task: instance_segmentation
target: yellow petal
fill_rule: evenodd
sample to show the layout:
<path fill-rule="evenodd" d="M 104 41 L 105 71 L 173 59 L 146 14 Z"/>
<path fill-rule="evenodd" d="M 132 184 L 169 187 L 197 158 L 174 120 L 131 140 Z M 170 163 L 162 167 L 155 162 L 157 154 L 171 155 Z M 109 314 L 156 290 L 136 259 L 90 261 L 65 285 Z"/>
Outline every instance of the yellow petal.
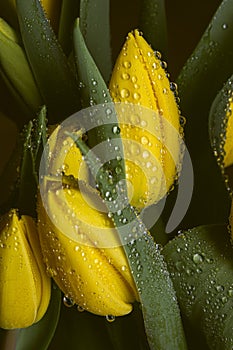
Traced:
<path fill-rule="evenodd" d="M 144 146 L 145 151 L 150 151 L 159 165 L 156 175 L 152 167 L 150 172 L 142 176 L 141 186 L 139 186 L 141 175 L 140 170 L 133 164 L 127 161 L 126 156 L 126 173 L 134 188 L 134 192 L 132 200 L 132 204 L 140 208 L 158 200 L 165 194 L 172 185 L 176 176 L 177 171 L 176 166 L 179 161 L 179 151 L 180 113 L 177 106 L 174 95 L 170 88 L 170 84 L 165 71 L 162 67 L 160 59 L 156 57 L 152 49 L 143 38 L 137 30 L 128 35 L 126 42 L 118 58 L 113 71 L 110 83 L 110 92 L 114 102 L 123 102 L 135 104 L 146 107 L 143 111 L 143 115 L 138 126 L 133 120 L 131 125 L 125 126 L 121 124 L 121 135 L 123 139 L 125 154 L 132 145 L 127 146 L 127 140 L 135 139 Z M 151 188 L 148 184 L 148 177 L 158 183 L 157 188 L 151 194 Z M 159 118 L 159 122 L 152 119 L 153 115 L 150 110 L 153 110 Z M 143 170 L 143 164 L 143 160 L 139 163 L 139 167 Z M 139 174 L 135 178 L 134 174 L 135 172 Z M 165 179 L 166 184 L 165 189 L 163 184 Z M 143 127 L 149 123 L 150 127 Z M 159 127 L 159 131 L 154 132 Z"/>
<path fill-rule="evenodd" d="M 232 96 L 229 101 L 228 111 L 229 111 L 228 119 L 226 129 L 226 138 L 224 146 L 225 155 L 224 160 L 224 166 L 227 167 L 233 164 L 233 112 L 232 114 L 233 108 L 233 103 Z"/>
<path fill-rule="evenodd" d="M 65 294 L 81 307 L 95 314 L 102 315 L 113 315 L 118 316 L 127 314 L 133 309 L 131 304 L 136 298 L 136 293 L 134 284 L 122 246 L 118 246 L 119 242 L 110 220 L 105 213 L 104 216 L 94 208 L 90 207 L 90 202 L 92 202 L 93 190 L 86 191 L 85 197 L 88 201 L 85 200 L 79 190 L 70 189 L 64 188 L 64 194 L 68 204 L 69 212 L 64 211 L 62 197 L 55 199 L 60 195 L 55 193 L 55 197 L 50 190 L 50 197 L 48 200 L 48 206 L 51 206 L 53 215 L 58 218 L 63 212 L 63 217 L 70 221 L 75 216 L 75 223 L 64 221 L 63 232 L 51 221 L 40 201 L 38 207 L 38 221 L 39 234 L 43 252 L 48 269 L 58 285 Z M 99 246 L 111 243 L 114 248 L 100 248 L 96 245 L 97 241 Z M 73 227 L 73 239 L 65 234 L 69 229 Z M 103 228 L 106 232 L 104 235 L 97 232 Z"/>
<path fill-rule="evenodd" d="M 44 314 L 47 309 L 50 297 L 50 278 L 46 275 L 41 258 L 41 254 L 39 250 L 37 232 L 33 219 L 25 216 L 19 219 L 16 210 L 12 210 L 1 219 L 0 224 L 0 266 L 1 270 L 0 279 L 0 298 L 1 302 L 0 311 L 0 327 L 7 329 L 22 328 L 27 327 L 38 321 Z"/>
<path fill-rule="evenodd" d="M 0 284 L 1 303 L 0 312 L 0 324 L 1 328 L 9 329 L 27 327 L 34 323 L 37 314 L 38 296 L 37 289 L 40 284 L 40 276 L 38 268 L 33 256 L 27 240 L 24 227 L 19 219 L 15 210 L 13 210 L 2 219 L 1 218 L 0 269 L 1 267 Z"/>
<path fill-rule="evenodd" d="M 42 5 L 44 9 L 48 19 L 51 21 L 51 24 L 55 31 L 57 31 L 59 23 L 60 12 L 61 8 L 61 0 L 41 0 Z"/>
<path fill-rule="evenodd" d="M 39 292 L 40 296 L 37 308 L 37 314 L 36 318 L 34 322 L 39 321 L 44 315 L 48 307 L 50 299 L 51 293 L 51 282 L 49 277 L 46 272 L 46 268 L 44 263 L 40 245 L 39 240 L 36 224 L 34 220 L 29 216 L 24 215 L 21 219 L 25 228 L 25 232 L 27 233 L 27 237 L 39 270 L 40 274 L 40 284 L 37 292 Z"/>
<path fill-rule="evenodd" d="M 58 174 L 63 173 L 67 176 L 72 175 L 75 179 L 86 180 L 88 177 L 88 168 L 85 162 L 83 161 L 82 156 L 80 150 L 76 146 L 73 141 L 70 137 L 64 137 L 64 133 L 61 127 L 59 126 L 50 126 L 49 130 L 51 134 L 48 140 L 48 144 L 49 152 L 51 155 L 49 166 L 48 173 L 52 174 L 55 176 Z"/>

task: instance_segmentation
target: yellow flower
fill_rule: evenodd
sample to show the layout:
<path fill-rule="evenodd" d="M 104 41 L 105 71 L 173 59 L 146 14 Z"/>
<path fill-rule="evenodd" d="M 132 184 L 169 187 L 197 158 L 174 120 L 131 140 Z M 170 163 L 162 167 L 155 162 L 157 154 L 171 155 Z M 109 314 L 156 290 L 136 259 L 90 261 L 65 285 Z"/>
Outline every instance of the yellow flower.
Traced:
<path fill-rule="evenodd" d="M 78 185 L 71 181 L 69 186 L 65 185 L 58 190 L 56 179 L 53 184 L 45 179 L 43 184 L 46 195 L 46 204 L 39 199 L 38 206 L 38 230 L 44 259 L 47 265 L 47 269 L 65 295 L 82 308 L 97 315 L 111 315 L 118 316 L 128 314 L 132 309 L 132 304 L 138 297 L 125 254 L 113 225 L 106 212 L 100 211 L 105 209 L 96 190 L 81 181 Z M 69 152 L 59 148 L 59 154 L 55 154 L 55 158 L 60 155 L 64 151 L 66 155 L 64 162 L 64 172 L 68 175 L 79 175 L 79 170 L 82 160 L 81 154 L 77 147 L 71 147 Z M 56 151 L 56 143 L 52 137 L 49 143 L 50 149 Z M 59 167 L 59 162 L 54 162 L 53 166 L 48 170 L 54 173 Z M 58 129 L 54 132 L 55 140 L 59 138 Z"/>
<path fill-rule="evenodd" d="M 13 209 L 3 216 L 0 221 L 0 267 L 1 271 L 0 278 L 0 298 L 1 302 L 0 309 L 0 327 L 6 329 L 22 328 L 27 327 L 40 320 L 46 312 L 50 298 L 50 278 L 47 276 L 40 249 L 36 226 L 34 220 L 28 216 L 23 216 L 19 218 L 17 211 Z"/>
<path fill-rule="evenodd" d="M 42 5 L 45 11 L 47 17 L 51 22 L 52 27 L 57 31 L 59 23 L 60 12 L 61 8 L 61 0 L 41 0 Z"/>
<path fill-rule="evenodd" d="M 160 54 L 154 52 L 137 30 L 132 33 L 130 33 L 116 62 L 112 75 L 109 88 L 114 102 L 124 102 L 146 107 L 142 110 L 138 109 L 138 115 L 134 115 L 131 125 L 125 125 L 125 121 L 120 120 L 121 134 L 124 146 L 126 169 L 126 177 L 132 184 L 134 188 L 133 199 L 132 197 L 131 204 L 139 208 L 154 203 L 164 196 L 173 184 L 177 173 L 177 167 L 179 160 L 179 153 L 180 113 L 177 106 L 174 94 L 171 90 L 169 81 L 164 68 L 166 64 L 160 60 Z M 141 160 L 137 165 L 135 161 L 127 160 L 132 144 L 128 143 L 127 140 L 133 140 L 143 145 L 144 152 Z M 150 168 L 150 164 L 143 156 L 150 153 L 157 161 L 157 165 Z M 172 88 L 176 89 L 175 83 Z M 145 172 L 146 168 L 150 169 Z"/>
<path fill-rule="evenodd" d="M 233 100 L 232 96 L 231 96 L 228 102 L 229 102 L 228 111 L 229 114 L 228 117 L 226 129 L 226 138 L 224 146 L 225 155 L 224 156 L 224 166 L 227 167 L 233 164 L 233 117 L 232 113 L 233 109 Z"/>

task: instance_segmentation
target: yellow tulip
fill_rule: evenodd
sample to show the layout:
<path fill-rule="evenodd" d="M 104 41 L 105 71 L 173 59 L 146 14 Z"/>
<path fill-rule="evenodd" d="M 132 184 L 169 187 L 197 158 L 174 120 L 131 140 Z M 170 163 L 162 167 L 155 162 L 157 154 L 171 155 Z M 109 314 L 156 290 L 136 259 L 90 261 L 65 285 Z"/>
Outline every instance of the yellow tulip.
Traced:
<path fill-rule="evenodd" d="M 61 6 L 61 0 L 41 0 L 42 5 L 45 11 L 47 17 L 51 22 L 51 24 L 55 31 L 59 30 L 58 29 L 59 21 Z"/>
<path fill-rule="evenodd" d="M 226 129 L 226 137 L 224 147 L 225 154 L 224 157 L 224 166 L 227 167 L 233 164 L 233 117 L 232 113 L 233 109 L 233 100 L 232 96 L 231 96 L 228 102 L 229 102 L 228 111 L 228 117 Z"/>
<path fill-rule="evenodd" d="M 180 122 L 180 114 L 173 91 L 171 91 L 170 84 L 164 69 L 165 63 L 161 61 L 158 51 L 156 55 L 151 48 L 136 29 L 134 32 L 129 34 L 116 62 L 112 75 L 109 88 L 114 102 L 125 102 L 140 106 L 147 107 L 142 109 L 138 108 L 138 115 L 133 115 L 129 125 L 124 119 L 124 115 L 120 120 L 121 135 L 124 147 L 126 168 L 126 177 L 132 184 L 134 188 L 133 198 L 131 200 L 131 204 L 139 208 L 157 201 L 163 197 L 171 187 L 177 174 L 177 168 L 179 161 L 179 135 L 181 131 Z M 132 140 L 143 146 L 141 161 L 136 162 L 130 159 L 130 153 L 133 147 L 129 140 Z M 157 166 L 150 166 L 150 161 L 145 159 L 150 153 L 153 158 L 157 160 Z M 155 121 L 154 115 L 159 116 Z M 173 83 L 172 88 L 177 89 Z M 145 173 L 145 168 L 149 169 Z"/>
<path fill-rule="evenodd" d="M 60 12 L 61 8 L 61 0 L 41 0 L 41 4 L 46 14 L 46 16 L 51 22 L 52 27 L 56 30 L 58 29 Z M 0 5 L 0 9 L 4 13 L 11 16 L 12 18 L 17 17 L 16 8 L 16 0 L 4 0 L 4 4 Z"/>
<path fill-rule="evenodd" d="M 65 295 L 81 307 L 88 311 L 98 315 L 111 315 L 118 316 L 128 314 L 132 309 L 132 304 L 138 297 L 125 254 L 112 223 L 105 212 L 101 212 L 94 206 L 96 202 L 101 203 L 97 191 L 82 182 L 79 187 L 66 186 L 58 191 L 56 182 L 47 189 L 46 179 L 44 185 L 47 194 L 46 211 L 40 198 L 38 205 L 38 230 L 44 259 L 47 265 L 47 269 Z M 80 151 L 76 148 L 75 152 L 76 164 L 81 162 L 82 157 Z M 68 155 L 65 161 L 69 169 L 70 163 L 73 158 Z"/>
<path fill-rule="evenodd" d="M 9 213 L 5 214 L 0 220 L 0 267 L 1 271 L 0 278 L 0 298 L 1 302 L 0 309 L 0 327 L 6 329 L 22 328 L 27 327 L 40 320 L 46 312 L 50 298 L 50 279 L 46 273 L 45 266 L 43 262 L 37 234 L 36 224 L 32 218 L 28 216 L 23 216 L 19 218 L 17 211 L 13 208 Z"/>

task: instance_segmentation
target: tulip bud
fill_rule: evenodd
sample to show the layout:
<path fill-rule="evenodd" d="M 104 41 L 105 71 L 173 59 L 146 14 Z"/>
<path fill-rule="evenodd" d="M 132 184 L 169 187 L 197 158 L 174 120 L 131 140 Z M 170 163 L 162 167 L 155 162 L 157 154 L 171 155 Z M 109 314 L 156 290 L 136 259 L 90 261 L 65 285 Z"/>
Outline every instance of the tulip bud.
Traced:
<path fill-rule="evenodd" d="M 56 32 L 57 28 L 58 30 L 59 21 L 61 6 L 61 0 L 41 0 L 42 5 L 46 13 L 46 15 L 51 22 L 52 26 Z"/>
<path fill-rule="evenodd" d="M 7 22 L 0 18 L 0 63 L 1 61 L 0 70 L 0 74 L 7 85 L 9 89 L 13 95 L 23 108 L 29 108 L 30 111 L 36 111 L 42 102 L 41 98 L 32 73 L 24 50 L 21 46 L 20 39 L 14 29 L 9 26 Z"/>
<path fill-rule="evenodd" d="M 46 273 L 39 244 L 35 222 L 30 216 L 23 216 L 19 218 L 17 211 L 13 208 L 9 213 L 3 216 L 0 220 L 0 266 L 1 270 L 0 279 L 0 298 L 1 302 L 0 311 L 0 327 L 6 329 L 22 328 L 27 327 L 40 320 L 46 312 L 50 298 L 50 279 Z"/>
<path fill-rule="evenodd" d="M 38 230 L 44 259 L 47 265 L 47 269 L 65 295 L 75 303 L 88 311 L 98 315 L 111 315 L 118 316 L 128 314 L 132 309 L 131 303 L 136 300 L 137 294 L 125 254 L 112 222 L 108 217 L 102 205 L 102 212 L 100 207 L 102 202 L 96 190 L 82 182 L 74 187 L 65 185 L 62 189 L 58 190 L 56 181 L 45 192 L 46 200 L 39 199 L 38 208 Z M 75 162 L 81 162 L 82 156 L 77 148 Z M 73 157 L 68 157 L 67 165 L 69 167 Z M 45 189 L 47 184 L 45 179 Z"/>
<path fill-rule="evenodd" d="M 233 107 L 233 94 L 232 87 L 233 77 L 230 77 L 218 93 L 213 102 L 210 110 L 209 121 L 209 132 L 211 144 L 213 149 L 219 165 L 223 168 L 230 167 L 233 163 L 233 117 L 232 113 Z"/>
<path fill-rule="evenodd" d="M 176 103 L 176 99 L 172 90 L 177 90 L 174 83 L 171 87 L 164 68 L 166 64 L 160 60 L 160 55 L 158 52 L 154 53 L 152 49 L 143 38 L 137 30 L 129 34 L 115 65 L 110 82 L 110 92 L 114 102 L 124 102 L 146 107 L 142 109 L 138 108 L 138 113 L 130 123 L 126 125 L 120 123 L 125 155 L 126 169 L 126 176 L 131 182 L 134 188 L 134 192 L 131 204 L 139 208 L 157 201 L 164 196 L 171 187 L 176 177 L 180 151 L 179 147 L 180 119 L 180 113 Z M 132 147 L 127 140 L 134 140 L 143 145 L 144 153 L 142 152 L 141 162 L 137 164 L 127 160 L 127 155 Z M 157 161 L 157 166 L 150 166 L 149 162 L 145 158 L 150 152 Z M 148 167 L 149 170 L 145 173 L 144 169 Z M 151 181 L 151 186 L 147 183 Z"/>
<path fill-rule="evenodd" d="M 232 94 L 228 101 L 229 104 L 227 110 L 228 116 L 226 128 L 226 134 L 224 148 L 225 153 L 224 160 L 224 166 L 227 167 L 233 164 L 233 117 L 232 113 L 233 109 L 233 99 Z"/>

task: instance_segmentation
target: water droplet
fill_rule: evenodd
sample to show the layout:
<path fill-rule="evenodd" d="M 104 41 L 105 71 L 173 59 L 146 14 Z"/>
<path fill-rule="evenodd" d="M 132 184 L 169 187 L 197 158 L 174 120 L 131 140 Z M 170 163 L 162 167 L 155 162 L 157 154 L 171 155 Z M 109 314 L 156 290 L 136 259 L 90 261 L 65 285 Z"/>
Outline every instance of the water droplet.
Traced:
<path fill-rule="evenodd" d="M 145 159 L 149 157 L 149 152 L 148 151 L 144 151 L 142 155 L 143 158 Z"/>
<path fill-rule="evenodd" d="M 122 79 L 127 80 L 131 79 L 130 78 L 130 75 L 127 73 L 122 73 L 122 77 L 121 75 Z"/>
<path fill-rule="evenodd" d="M 137 77 L 136 76 L 132 76 L 131 80 L 132 80 L 133 83 L 136 83 L 137 81 Z"/>
<path fill-rule="evenodd" d="M 226 296 L 222 297 L 221 301 L 222 300 L 223 301 L 221 302 L 225 304 L 228 300 Z"/>
<path fill-rule="evenodd" d="M 106 318 L 106 320 L 110 323 L 115 321 L 115 316 L 111 315 L 107 315 Z"/>
<path fill-rule="evenodd" d="M 63 302 L 66 307 L 72 307 L 74 304 L 73 300 L 67 296 L 64 296 L 63 298 Z"/>
<path fill-rule="evenodd" d="M 148 142 L 149 142 L 147 137 L 146 136 L 142 136 L 141 139 L 141 143 L 144 145 L 148 144 Z"/>
<path fill-rule="evenodd" d="M 222 29 L 224 29 L 224 30 L 228 28 L 228 24 L 224 23 L 223 25 L 222 23 Z"/>
<path fill-rule="evenodd" d="M 170 82 L 170 87 L 171 91 L 176 92 L 177 90 L 177 84 L 173 82 Z"/>
<path fill-rule="evenodd" d="M 139 100 L 141 96 L 140 95 L 140 94 L 135 92 L 133 95 L 133 97 L 135 100 Z"/>
<path fill-rule="evenodd" d="M 122 89 L 120 92 L 120 94 L 122 98 L 126 98 L 130 96 L 130 93 L 128 89 Z"/>
<path fill-rule="evenodd" d="M 131 63 L 129 61 L 125 61 L 124 60 L 123 65 L 125 68 L 130 68 L 131 67 Z"/>
<path fill-rule="evenodd" d="M 165 61 L 161 61 L 160 64 L 163 69 L 166 69 L 167 67 L 167 63 Z"/>
<path fill-rule="evenodd" d="M 162 56 L 160 52 L 159 51 L 155 51 L 154 54 L 160 61 L 162 57 Z"/>
<path fill-rule="evenodd" d="M 193 255 L 193 260 L 195 264 L 199 264 L 199 263 L 203 262 L 203 256 L 198 253 L 197 253 Z"/>
<path fill-rule="evenodd" d="M 127 267 L 128 266 L 122 265 L 121 268 L 122 271 L 126 271 Z"/>
<path fill-rule="evenodd" d="M 78 305 L 77 307 L 77 311 L 82 312 L 86 311 L 85 310 L 84 308 Z"/>
<path fill-rule="evenodd" d="M 97 86 L 98 83 L 97 82 L 95 79 L 92 79 L 92 84 L 93 86 Z"/>
<path fill-rule="evenodd" d="M 217 293 L 218 292 L 223 292 L 224 291 L 224 287 L 221 285 L 220 285 L 216 286 Z"/>
<path fill-rule="evenodd" d="M 120 132 L 120 127 L 116 125 L 114 126 L 113 126 L 112 130 L 113 134 L 119 134 Z"/>

